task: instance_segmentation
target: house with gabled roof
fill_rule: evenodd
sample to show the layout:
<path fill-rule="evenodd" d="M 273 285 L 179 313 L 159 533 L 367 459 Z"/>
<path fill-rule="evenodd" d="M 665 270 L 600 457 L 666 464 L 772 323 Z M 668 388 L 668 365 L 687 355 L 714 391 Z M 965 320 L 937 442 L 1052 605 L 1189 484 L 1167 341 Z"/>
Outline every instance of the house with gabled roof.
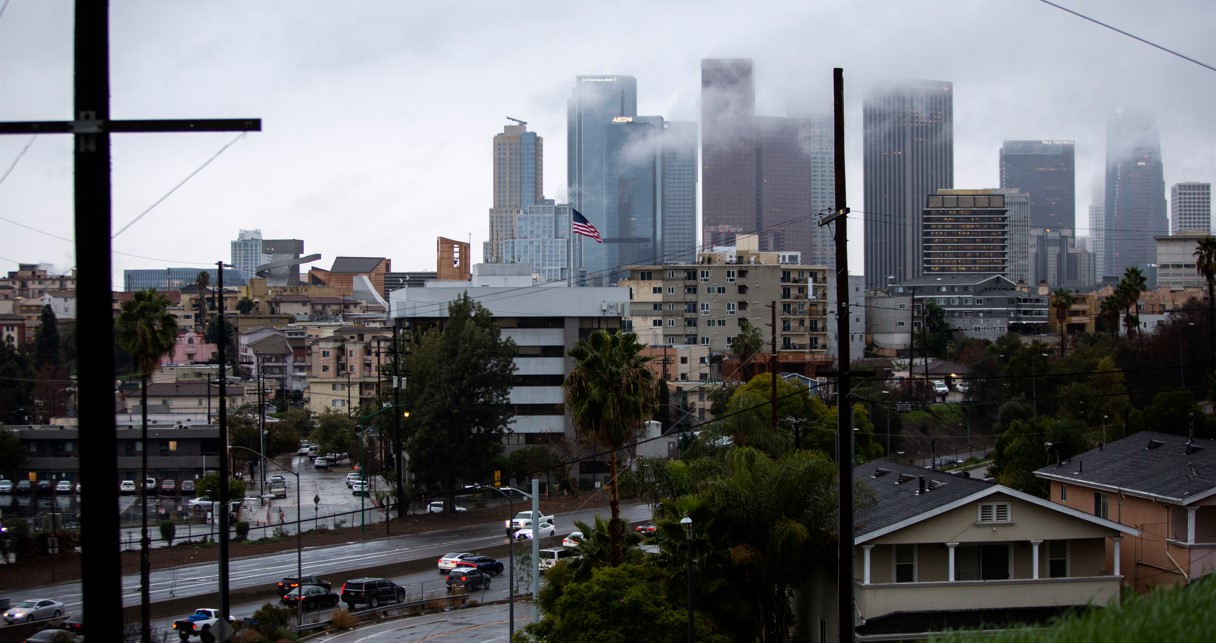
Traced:
<path fill-rule="evenodd" d="M 1058 463 L 1041 468 L 1034 473 L 1050 483 L 1050 499 L 1055 503 L 1134 527 L 1142 533 L 1120 549 L 1108 547 L 1107 559 L 1124 570 L 1128 584 L 1141 592 L 1157 586 L 1183 584 L 1216 572 L 1216 441 L 1155 432 L 1140 432 Z"/>
<path fill-rule="evenodd" d="M 1043 623 L 1069 610 L 1082 606 L 1118 604 L 1122 579 L 1118 565 L 1108 566 L 1105 554 L 1109 542 L 1118 550 L 1120 538 L 1139 534 L 1136 529 L 997 484 L 878 459 L 854 468 L 859 504 L 854 517 L 856 633 L 858 640 L 916 640 L 947 629 L 978 627 L 1001 628 L 1023 624 Z M 826 605 L 811 605 L 808 619 L 820 618 L 819 632 L 827 632 L 836 612 L 822 610 Z"/>

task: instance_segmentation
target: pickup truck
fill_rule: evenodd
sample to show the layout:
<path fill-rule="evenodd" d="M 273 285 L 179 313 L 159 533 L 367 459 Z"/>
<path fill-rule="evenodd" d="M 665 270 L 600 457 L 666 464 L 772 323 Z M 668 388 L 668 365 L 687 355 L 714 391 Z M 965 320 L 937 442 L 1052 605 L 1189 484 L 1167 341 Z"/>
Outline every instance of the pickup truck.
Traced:
<path fill-rule="evenodd" d="M 176 620 L 171 627 L 177 631 L 182 641 L 186 641 L 192 636 L 198 635 L 204 643 L 212 643 L 218 639 L 212 630 L 220 619 L 220 610 L 212 608 L 199 608 L 187 618 Z M 234 623 L 234 619 L 230 615 L 228 619 L 229 623 Z"/>
<path fill-rule="evenodd" d="M 511 525 L 512 530 L 517 530 L 529 527 L 533 524 L 534 520 L 533 512 L 529 510 L 519 512 L 512 520 Z M 542 522 L 555 524 L 554 515 L 544 515 L 543 512 L 537 512 L 541 514 L 536 518 L 535 522 Z"/>
<path fill-rule="evenodd" d="M 331 588 L 331 583 L 321 579 L 314 575 L 309 575 L 298 578 L 294 577 L 284 577 L 277 585 L 278 595 L 282 597 L 300 585 L 317 585 L 329 589 Z"/>

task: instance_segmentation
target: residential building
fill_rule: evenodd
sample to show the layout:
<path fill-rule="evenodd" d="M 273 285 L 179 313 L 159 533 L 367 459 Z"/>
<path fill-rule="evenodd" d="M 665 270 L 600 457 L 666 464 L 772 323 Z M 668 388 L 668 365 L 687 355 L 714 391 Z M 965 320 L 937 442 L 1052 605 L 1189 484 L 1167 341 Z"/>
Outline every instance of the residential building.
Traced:
<path fill-rule="evenodd" d="M 867 297 L 868 333 L 877 348 L 892 351 L 908 349 L 913 332 L 922 332 L 926 304 L 932 303 L 943 310 L 946 321 L 952 329 L 966 337 L 993 341 L 1010 332 L 1039 334 L 1044 332 L 1049 319 L 1049 296 L 1045 293 L 1032 292 L 1000 275 L 975 274 L 931 276 L 890 284 L 884 294 L 872 294 Z"/>
<path fill-rule="evenodd" d="M 149 413 L 168 414 L 199 414 L 213 405 L 218 410 L 219 387 L 210 386 L 205 382 L 177 382 L 163 383 L 154 381 L 148 384 L 147 394 Z M 246 388 L 238 383 L 230 383 L 224 388 L 227 392 L 227 405 L 233 409 L 248 402 Z M 124 389 L 123 401 L 126 412 L 134 414 L 139 413 L 141 396 L 139 386 L 135 385 L 129 389 Z"/>
<path fill-rule="evenodd" d="M 14 314 L 0 314 L 0 342 L 4 342 L 8 343 L 14 347 L 21 347 L 25 345 L 26 339 L 26 335 L 25 316 Z"/>
<path fill-rule="evenodd" d="M 392 330 L 388 327 L 342 325 L 329 335 L 307 341 L 308 359 L 308 385 L 304 392 L 307 408 L 316 413 L 334 411 L 353 414 L 363 405 L 374 401 L 391 367 L 391 350 Z"/>
<path fill-rule="evenodd" d="M 1185 231 L 1196 231 L 1206 235 L 1211 233 L 1212 204 L 1211 199 L 1211 183 L 1201 182 L 1182 182 L 1171 185 L 1170 208 L 1170 234 L 1175 235 Z"/>
<path fill-rule="evenodd" d="M 505 126 L 503 132 L 493 136 L 493 202 L 490 212 L 490 226 L 489 239 L 483 252 L 484 260 L 489 263 L 508 263 L 508 256 L 503 254 L 502 241 L 512 239 L 515 226 L 514 218 L 522 209 L 543 201 L 543 139 L 534 132 L 527 131 L 527 122 L 507 118 L 517 123 Z"/>
<path fill-rule="evenodd" d="M 251 279 L 258 276 L 257 271 L 258 267 L 271 261 L 271 255 L 263 253 L 261 230 L 240 230 L 237 239 L 230 242 L 231 248 L 231 264 L 241 272 L 246 283 Z"/>
<path fill-rule="evenodd" d="M 1199 241 L 1211 234 L 1205 230 L 1176 231 L 1170 236 L 1155 236 L 1156 248 L 1155 262 L 1157 266 L 1157 286 L 1162 287 L 1176 288 L 1195 287 L 1206 287 L 1207 283 L 1203 275 L 1197 271 L 1195 254 Z"/>
<path fill-rule="evenodd" d="M 827 333 L 827 268 L 820 266 L 778 264 L 776 253 L 758 252 L 755 235 L 742 235 L 737 237 L 740 247 L 699 254 L 697 264 L 633 266 L 621 284 L 630 288 L 632 305 L 629 326 L 641 342 L 652 345 L 701 345 L 716 353 L 729 351 L 731 342 L 740 331 L 741 320 L 747 319 L 757 329 L 769 328 L 775 304 L 778 329 L 777 350 L 782 370 L 804 371 L 829 364 Z"/>
<path fill-rule="evenodd" d="M 577 76 L 568 107 L 568 185 L 570 205 L 584 216 L 599 230 L 603 244 L 581 236 L 574 240 L 576 265 L 581 267 L 580 283 L 595 285 L 610 283 L 620 264 L 617 249 L 623 235 L 622 223 L 612 206 L 618 204 L 618 176 L 613 171 L 613 160 L 610 154 L 610 127 L 617 118 L 630 119 L 637 115 L 637 82 L 633 76 L 598 75 L 594 76 Z M 619 127 L 612 133 L 621 134 Z"/>
<path fill-rule="evenodd" d="M 1105 258 L 1102 277 L 1120 277 L 1128 267 L 1137 266 L 1145 273 L 1150 287 L 1155 285 L 1154 267 L 1156 258 L 1154 237 L 1167 235 L 1169 227 L 1166 210 L 1162 160 L 1156 122 L 1153 112 L 1119 108 L 1109 115 L 1107 123 L 1104 244 Z"/>
<path fill-rule="evenodd" d="M 1045 625 L 1068 610 L 1090 606 L 1118 606 L 1125 567 L 1107 560 L 1106 549 L 1129 551 L 1132 547 L 1121 545 L 1123 538 L 1140 536 L 1140 530 L 1088 512 L 1058 504 L 1003 486 L 885 460 L 875 460 L 854 468 L 854 480 L 867 491 L 854 517 L 854 596 L 856 607 L 855 634 L 859 641 L 921 640 L 949 630 L 981 626 L 996 630 L 1028 625 Z M 812 572 L 804 620 L 819 624 L 820 640 L 834 640 L 838 628 L 834 575 Z"/>
<path fill-rule="evenodd" d="M 175 291 L 192 284 L 196 283 L 200 272 L 208 273 L 210 282 L 213 286 L 218 284 L 216 267 L 172 267 L 160 269 L 132 269 L 124 270 L 124 291 L 131 292 L 152 288 L 158 291 Z M 243 275 L 238 269 L 224 268 L 223 273 L 224 287 L 238 287 L 247 284 Z"/>
<path fill-rule="evenodd" d="M 1216 470 L 1216 450 L 1210 440 L 1196 440 L 1183 435 L 1141 432 L 1111 442 L 1067 460 L 1039 468 L 1034 474 L 1050 484 L 1050 500 L 1060 505 L 1101 518 L 1142 529 L 1121 547 L 1108 542 L 1105 553 L 1108 567 L 1120 566 L 1128 584 L 1140 593 L 1162 585 L 1185 585 L 1216 571 Z"/>
<path fill-rule="evenodd" d="M 1075 142 L 1070 140 L 1005 140 L 1000 151 L 999 168 L 1000 188 L 1015 189 L 1029 196 L 1029 217 L 1028 224 L 1030 228 L 1076 229 L 1075 204 Z"/>
<path fill-rule="evenodd" d="M 953 187 L 953 86 L 951 82 L 927 80 L 899 80 L 883 82 L 869 89 L 863 100 L 864 273 L 868 290 L 883 288 L 889 277 L 899 283 L 920 276 L 923 232 L 920 222 L 926 197 L 940 189 Z"/>
<path fill-rule="evenodd" d="M 76 274 L 74 268 L 69 274 L 61 275 L 50 274 L 51 266 L 44 264 L 18 264 L 18 270 L 8 272 L 7 276 L 0 278 L 0 289 L 12 288 L 11 298 L 31 299 L 40 297 L 49 291 L 76 291 Z"/>
<path fill-rule="evenodd" d="M 921 220 L 922 233 L 919 274 L 930 276 L 966 274 L 994 274 L 1010 278 L 1010 242 L 1011 228 L 1009 211 L 1005 204 L 1005 194 L 996 194 L 991 190 L 966 190 L 940 189 L 928 196 Z"/>
<path fill-rule="evenodd" d="M 173 349 L 170 363 L 177 365 L 188 364 L 193 364 L 197 362 L 210 362 L 214 360 L 217 349 L 217 345 L 213 343 L 207 343 L 203 334 L 192 330 L 178 333 L 177 340 Z"/>
<path fill-rule="evenodd" d="M 513 340 L 518 348 L 516 363 L 521 381 L 510 393 L 510 403 L 515 406 L 515 414 L 510 423 L 510 431 L 504 438 L 508 447 L 550 443 L 564 439 L 574 442 L 574 426 L 565 410 L 562 383 L 575 364 L 568 354 L 569 349 L 596 329 L 616 330 L 630 313 L 629 289 L 621 287 L 567 287 L 563 282 L 533 285 L 531 266 L 506 264 L 476 264 L 471 282 L 431 282 L 424 288 L 407 288 L 392 292 L 390 302 L 393 322 L 414 330 L 424 330 L 446 319 L 449 304 L 466 293 L 490 312 L 504 337 Z"/>

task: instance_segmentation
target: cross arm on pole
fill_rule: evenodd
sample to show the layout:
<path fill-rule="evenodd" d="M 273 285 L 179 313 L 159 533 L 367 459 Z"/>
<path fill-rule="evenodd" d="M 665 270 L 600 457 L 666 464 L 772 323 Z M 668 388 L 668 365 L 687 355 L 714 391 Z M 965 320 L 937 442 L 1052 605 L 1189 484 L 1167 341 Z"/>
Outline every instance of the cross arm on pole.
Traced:
<path fill-rule="evenodd" d="M 97 120 L 55 121 L 17 121 L 0 123 L 0 134 L 83 134 L 109 132 L 114 133 L 212 132 L 237 131 L 261 131 L 261 119 L 253 118 L 238 118 L 236 119 L 198 119 L 119 120 L 107 121 Z"/>

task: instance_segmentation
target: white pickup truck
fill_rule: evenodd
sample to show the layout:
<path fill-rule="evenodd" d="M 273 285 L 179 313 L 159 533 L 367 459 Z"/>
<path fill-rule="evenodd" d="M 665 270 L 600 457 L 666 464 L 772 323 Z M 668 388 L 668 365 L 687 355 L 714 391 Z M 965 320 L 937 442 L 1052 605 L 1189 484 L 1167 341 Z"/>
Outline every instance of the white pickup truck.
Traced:
<path fill-rule="evenodd" d="M 179 634 L 181 641 L 186 641 L 192 636 L 198 635 L 204 643 L 211 643 L 217 640 L 217 634 L 224 628 L 224 624 L 220 622 L 220 610 L 212 608 L 200 608 L 188 617 L 174 622 L 172 627 Z M 231 615 L 228 619 L 229 624 L 234 623 Z"/>
<path fill-rule="evenodd" d="M 534 519 L 533 513 L 530 509 L 516 514 L 511 523 L 512 530 L 517 530 L 532 526 L 532 524 L 547 523 L 555 524 L 555 520 L 553 515 L 544 515 L 543 512 L 538 512 L 540 515 Z"/>

